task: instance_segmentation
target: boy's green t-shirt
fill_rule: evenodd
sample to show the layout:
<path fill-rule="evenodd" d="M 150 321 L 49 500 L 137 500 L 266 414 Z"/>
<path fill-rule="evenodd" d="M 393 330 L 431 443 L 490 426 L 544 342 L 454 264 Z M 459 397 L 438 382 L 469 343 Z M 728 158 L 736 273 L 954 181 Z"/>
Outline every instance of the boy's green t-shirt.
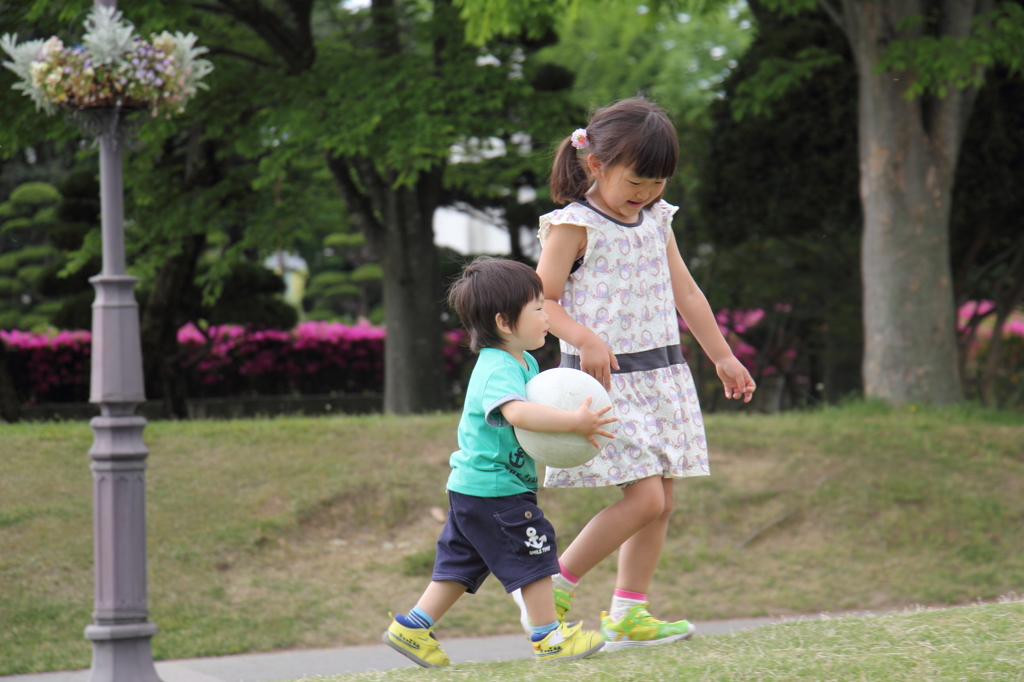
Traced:
<path fill-rule="evenodd" d="M 513 428 L 504 418 L 499 408 L 506 403 L 515 400 L 526 400 L 526 383 L 539 372 L 538 364 L 530 354 L 523 353 L 528 367 L 524 367 L 507 351 L 491 348 L 483 348 L 479 355 L 467 388 L 464 407 L 458 430 L 459 449 L 450 456 L 451 471 L 447 486 L 450 491 L 480 497 L 499 497 L 537 491 L 538 485 L 535 462 L 521 448 L 515 436 Z"/>

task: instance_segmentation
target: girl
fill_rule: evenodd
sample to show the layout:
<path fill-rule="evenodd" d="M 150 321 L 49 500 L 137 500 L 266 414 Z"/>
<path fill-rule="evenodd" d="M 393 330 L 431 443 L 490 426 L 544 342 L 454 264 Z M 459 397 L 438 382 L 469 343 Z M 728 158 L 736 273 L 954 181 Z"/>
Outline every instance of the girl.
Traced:
<path fill-rule="evenodd" d="M 619 548 L 616 587 L 609 612 L 601 617 L 607 649 L 663 643 L 690 636 L 695 628 L 686 621 L 669 623 L 655 619 L 647 612 L 647 593 L 664 541 L 672 506 L 674 479 L 709 474 L 703 424 L 692 377 L 681 352 L 677 310 L 716 368 L 727 398 L 750 400 L 756 385 L 721 334 L 708 303 L 681 258 L 670 223 L 677 208 L 661 199 L 666 182 L 676 172 L 678 145 L 675 128 L 661 108 L 642 98 L 631 98 L 595 112 L 586 128 L 577 130 L 558 147 L 550 183 L 553 199 L 568 206 L 540 217 L 539 238 L 543 247 L 537 269 L 543 283 L 550 328 L 560 340 L 563 366 L 579 368 L 598 379 L 608 389 L 620 423 L 615 438 L 589 463 L 572 469 L 547 469 L 544 485 L 554 487 L 620 486 L 623 497 L 594 517 L 560 557 L 560 573 L 554 576 L 557 615 L 564 620 L 578 580 Z"/>

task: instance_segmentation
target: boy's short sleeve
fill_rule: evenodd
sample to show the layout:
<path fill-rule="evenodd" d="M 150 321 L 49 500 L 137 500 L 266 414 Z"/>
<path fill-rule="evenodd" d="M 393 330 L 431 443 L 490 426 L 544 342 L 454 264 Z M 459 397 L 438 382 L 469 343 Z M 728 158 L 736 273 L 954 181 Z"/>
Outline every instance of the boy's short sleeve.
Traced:
<path fill-rule="evenodd" d="M 485 419 L 488 425 L 496 427 L 510 426 L 500 410 L 501 406 L 509 402 L 519 400 L 526 401 L 525 383 L 519 374 L 506 371 L 496 371 L 489 376 L 485 385 L 481 401 Z"/>

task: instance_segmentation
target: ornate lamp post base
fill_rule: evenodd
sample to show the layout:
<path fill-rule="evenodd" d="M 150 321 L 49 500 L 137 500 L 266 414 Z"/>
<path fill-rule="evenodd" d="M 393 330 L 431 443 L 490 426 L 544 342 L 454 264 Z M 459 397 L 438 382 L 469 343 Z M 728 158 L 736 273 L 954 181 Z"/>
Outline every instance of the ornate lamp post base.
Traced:
<path fill-rule="evenodd" d="M 157 625 L 147 622 L 130 624 L 106 625 L 88 625 L 85 630 L 85 637 L 93 642 L 93 658 L 90 678 L 91 682 L 101 682 L 118 680 L 137 682 L 160 682 L 153 663 L 150 644 L 150 639 L 157 631 Z"/>

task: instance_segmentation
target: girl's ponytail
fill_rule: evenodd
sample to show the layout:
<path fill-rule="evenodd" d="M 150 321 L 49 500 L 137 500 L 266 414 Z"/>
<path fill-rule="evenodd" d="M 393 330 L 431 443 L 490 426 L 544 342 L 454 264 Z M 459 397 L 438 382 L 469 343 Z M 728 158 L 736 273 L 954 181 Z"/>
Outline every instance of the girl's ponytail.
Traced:
<path fill-rule="evenodd" d="M 577 150 L 573 145 L 571 135 L 563 140 L 555 153 L 555 157 L 550 180 L 550 190 L 553 201 L 560 204 L 565 204 L 584 198 L 591 184 L 591 181 L 577 155 Z"/>

